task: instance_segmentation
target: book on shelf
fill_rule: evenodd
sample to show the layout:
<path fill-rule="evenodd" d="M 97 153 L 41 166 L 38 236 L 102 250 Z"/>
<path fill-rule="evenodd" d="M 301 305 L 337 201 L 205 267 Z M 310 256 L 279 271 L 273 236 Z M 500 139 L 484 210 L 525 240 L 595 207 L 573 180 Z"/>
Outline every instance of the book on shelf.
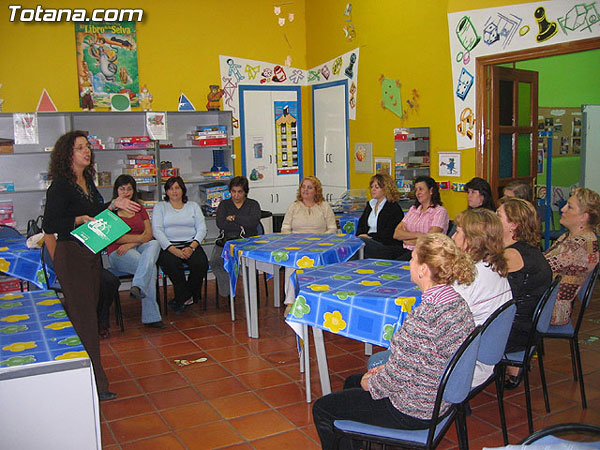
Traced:
<path fill-rule="evenodd" d="M 123 168 L 121 173 L 130 175 L 134 177 L 141 177 L 154 176 L 158 173 L 156 167 L 148 167 L 146 168 Z"/>
<path fill-rule="evenodd" d="M 71 231 L 71 235 L 81 242 L 91 251 L 95 254 L 102 250 L 132 229 L 120 218 L 110 210 L 106 209 L 96 216 L 94 220 L 83 224 Z"/>
<path fill-rule="evenodd" d="M 227 145 L 229 139 L 225 138 L 211 138 L 209 139 L 192 139 L 192 145 L 197 146 L 203 147 L 210 146 L 223 146 Z"/>

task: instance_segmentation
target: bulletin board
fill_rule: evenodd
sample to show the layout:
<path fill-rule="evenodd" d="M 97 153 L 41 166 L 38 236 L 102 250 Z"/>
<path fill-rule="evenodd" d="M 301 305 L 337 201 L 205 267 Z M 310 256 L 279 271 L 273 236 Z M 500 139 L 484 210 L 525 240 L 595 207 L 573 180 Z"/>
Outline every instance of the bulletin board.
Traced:
<path fill-rule="evenodd" d="M 581 108 L 573 107 L 538 107 L 538 131 L 552 131 L 553 135 L 553 157 L 579 155 L 581 151 L 582 113 Z M 542 150 L 545 155 L 547 151 L 545 140 L 540 140 L 538 144 L 538 150 Z"/>

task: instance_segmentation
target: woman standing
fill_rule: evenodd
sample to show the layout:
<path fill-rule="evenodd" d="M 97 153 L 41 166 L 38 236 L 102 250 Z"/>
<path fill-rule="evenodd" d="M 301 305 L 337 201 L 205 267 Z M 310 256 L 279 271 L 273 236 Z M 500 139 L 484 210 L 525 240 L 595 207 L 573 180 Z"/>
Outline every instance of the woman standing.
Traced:
<path fill-rule="evenodd" d="M 417 238 L 426 233 L 446 233 L 448 229 L 449 217 L 447 211 L 442 205 L 438 186 L 436 182 L 433 178 L 425 176 L 420 176 L 415 179 L 415 203 L 397 226 L 394 232 L 394 239 L 403 241 L 404 253 L 397 259 L 406 260 L 410 260 L 411 255 L 410 253 L 414 248 Z"/>
<path fill-rule="evenodd" d="M 358 223 L 357 234 L 365 243 L 364 256 L 366 258 L 395 259 L 403 253 L 402 243 L 393 237 L 394 231 L 399 222 L 403 219 L 404 214 L 398 202 L 400 194 L 396 187 L 394 180 L 387 174 L 375 174 L 370 181 L 371 199 L 368 203 Z"/>
<path fill-rule="evenodd" d="M 566 227 L 568 231 L 559 237 L 557 241 L 543 254 L 551 267 L 554 275 L 562 275 L 557 298 L 553 313 L 551 324 L 556 325 L 564 325 L 570 322 L 573 300 L 582 285 L 599 260 L 598 240 L 595 231 L 600 223 L 600 196 L 595 191 L 581 187 L 577 187 L 573 191 L 567 203 L 562 209 L 560 224 Z"/>
<path fill-rule="evenodd" d="M 331 449 L 334 441 L 333 421 L 338 420 L 353 420 L 384 427 L 407 429 L 419 429 L 428 427 L 432 416 L 440 378 L 449 360 L 475 327 L 472 315 L 467 304 L 451 286 L 456 282 L 467 284 L 473 281 L 475 274 L 473 263 L 447 236 L 438 233 L 425 235 L 418 238 L 410 263 L 411 280 L 423 291 L 421 304 L 410 312 L 401 327 L 395 332 L 390 345 L 390 357 L 386 363 L 371 369 L 365 374 L 352 375 L 346 379 L 343 391 L 332 393 L 317 400 L 313 407 L 313 418 L 323 449 Z M 351 442 L 342 439 L 340 449 L 354 448 Z M 443 403 L 440 412 L 442 416 L 447 409 L 448 404 Z"/>
<path fill-rule="evenodd" d="M 467 190 L 468 206 L 470 208 L 484 208 L 491 211 L 495 211 L 494 203 L 490 186 L 488 182 L 482 178 L 476 177 L 467 182 L 464 188 Z"/>
<path fill-rule="evenodd" d="M 154 328 L 166 328 L 166 325 L 162 322 L 159 308 L 156 299 L 156 291 L 157 269 L 156 264 L 160 251 L 160 244 L 152 238 L 152 230 L 149 217 L 145 209 L 141 208 L 137 213 L 133 214 L 123 210 L 118 210 L 117 215 L 130 226 L 131 230 L 108 247 L 109 261 L 112 267 L 121 272 L 133 274 L 130 292 L 131 296 L 141 300 L 142 308 L 142 322 L 146 326 Z M 120 175 L 115 181 L 113 191 L 113 199 L 122 198 L 138 202 L 136 183 L 135 179 L 129 175 Z"/>
<path fill-rule="evenodd" d="M 508 353 L 524 350 L 532 324 L 533 315 L 537 304 L 541 296 L 552 281 L 552 270 L 539 249 L 540 235 L 540 224 L 535 207 L 528 201 L 513 197 L 501 199 L 502 203 L 497 212 L 503 227 L 503 240 L 505 248 L 505 255 L 508 265 L 508 279 L 517 308 L 516 314 L 507 344 L 506 351 Z M 505 382 L 505 389 L 514 389 L 520 384 L 521 378 L 518 368 L 509 366 L 507 370 L 508 378 Z"/>
<path fill-rule="evenodd" d="M 162 249 L 158 261 L 165 274 L 171 279 L 174 288 L 175 298 L 169 302 L 169 306 L 177 313 L 183 313 L 188 307 L 199 299 L 202 283 L 208 269 L 208 259 L 200 244 L 207 234 L 207 230 L 203 214 L 197 203 L 188 201 L 187 194 L 187 189 L 182 178 L 178 176 L 168 179 L 164 186 L 165 192 L 164 201 L 158 203 L 153 210 L 152 230 Z M 189 276 L 186 281 L 184 264 L 189 267 Z"/>
<path fill-rule="evenodd" d="M 216 278 L 219 296 L 229 296 L 230 282 L 229 276 L 223 267 L 224 262 L 222 257 L 223 243 L 232 239 L 238 239 L 244 236 L 254 236 L 258 234 L 257 230 L 261 215 L 261 211 L 259 203 L 252 199 L 248 199 L 249 185 L 247 177 L 239 176 L 232 179 L 229 184 L 229 191 L 232 198 L 222 201 L 219 205 L 217 210 L 216 221 L 217 226 L 223 235 L 223 239 L 222 243 L 216 242 L 211 255 L 210 266 Z"/>
<path fill-rule="evenodd" d="M 133 214 L 141 209 L 140 205 L 127 199 L 119 198 L 108 204 L 101 203 L 99 194 L 93 182 L 94 170 L 94 156 L 88 142 L 86 133 L 82 131 L 71 131 L 60 137 L 55 144 L 50 158 L 49 175 L 53 181 L 47 192 L 43 226 L 46 234 L 58 233 L 54 261 L 55 268 L 64 296 L 63 305 L 92 362 L 100 401 L 115 398 L 116 394 L 108 391 L 108 381 L 101 363 L 96 309 L 98 302 L 101 273 L 101 254 L 94 254 L 69 233 L 77 227 L 91 220 L 104 209 L 123 209 Z"/>

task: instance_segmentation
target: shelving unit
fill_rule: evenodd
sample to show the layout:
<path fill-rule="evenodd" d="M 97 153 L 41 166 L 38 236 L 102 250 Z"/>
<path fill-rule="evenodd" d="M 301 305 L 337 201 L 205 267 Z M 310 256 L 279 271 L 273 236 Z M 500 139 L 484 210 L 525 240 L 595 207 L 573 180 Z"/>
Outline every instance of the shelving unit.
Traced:
<path fill-rule="evenodd" d="M 410 198 L 408 194 L 412 192 L 414 188 L 414 179 L 419 176 L 429 176 L 430 172 L 429 133 L 429 127 L 419 127 L 417 128 L 407 128 L 398 130 L 395 134 L 394 146 L 395 152 L 395 178 L 398 187 L 403 194 L 403 200 Z"/>
<path fill-rule="evenodd" d="M 207 112 L 165 112 L 169 140 L 152 142 L 152 149 L 117 148 L 118 137 L 127 136 L 147 136 L 145 112 L 87 112 L 37 113 L 39 144 L 23 145 L 14 145 L 14 153 L 0 153 L 0 181 L 14 182 L 15 192 L 0 192 L 0 202 L 12 199 L 14 210 L 13 216 L 20 231 L 25 232 L 27 221 L 43 213 L 46 187 L 41 173 L 47 173 L 50 153 L 43 149 L 52 147 L 60 136 L 70 130 L 85 130 L 101 139 L 105 149 L 93 150 L 98 172 L 111 171 L 111 184 L 98 186 L 100 192 L 106 200 L 112 196 L 112 184 L 125 166 L 125 160 L 129 154 L 154 154 L 158 169 L 161 161 L 170 160 L 174 167 L 180 167 L 180 174 L 185 181 L 188 189 L 188 198 L 192 201 L 200 201 L 198 184 L 217 181 L 201 176 L 201 172 L 210 171 L 213 164 L 213 149 L 224 150 L 224 160 L 233 173 L 232 118 L 231 112 L 213 111 Z M 222 125 L 227 127 L 228 144 L 212 147 L 193 146 L 188 136 L 196 126 Z M 13 114 L 0 114 L 0 138 L 12 139 L 14 135 Z M 163 195 L 162 184 L 159 171 L 154 183 L 138 183 L 138 190 L 152 192 L 154 200 L 160 200 Z M 212 243 L 219 234 L 214 219 L 207 217 L 208 234 L 205 242 Z M 206 248 L 208 255 L 211 248 Z"/>

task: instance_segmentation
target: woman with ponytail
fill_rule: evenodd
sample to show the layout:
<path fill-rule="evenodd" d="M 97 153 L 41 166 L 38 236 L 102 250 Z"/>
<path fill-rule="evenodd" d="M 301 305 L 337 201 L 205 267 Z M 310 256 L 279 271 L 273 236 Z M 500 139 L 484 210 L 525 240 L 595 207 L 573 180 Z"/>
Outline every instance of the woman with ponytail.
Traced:
<path fill-rule="evenodd" d="M 313 418 L 323 449 L 331 449 L 334 441 L 333 422 L 338 419 L 351 420 L 392 428 L 417 429 L 428 427 L 433 411 L 439 380 L 449 360 L 475 327 L 473 316 L 466 302 L 452 287 L 453 283 L 470 284 L 475 278 L 475 268 L 470 257 L 458 249 L 451 239 L 441 233 L 425 234 L 418 238 L 410 263 L 411 280 L 423 291 L 421 304 L 410 312 L 402 326 L 393 336 L 390 347 L 390 357 L 386 363 L 371 369 L 365 374 L 352 375 L 346 379 L 344 390 L 327 395 L 316 401 L 313 408 Z M 342 439 L 340 449 L 360 448 L 356 443 Z M 444 413 L 449 405 L 443 404 L 440 414 Z"/>

